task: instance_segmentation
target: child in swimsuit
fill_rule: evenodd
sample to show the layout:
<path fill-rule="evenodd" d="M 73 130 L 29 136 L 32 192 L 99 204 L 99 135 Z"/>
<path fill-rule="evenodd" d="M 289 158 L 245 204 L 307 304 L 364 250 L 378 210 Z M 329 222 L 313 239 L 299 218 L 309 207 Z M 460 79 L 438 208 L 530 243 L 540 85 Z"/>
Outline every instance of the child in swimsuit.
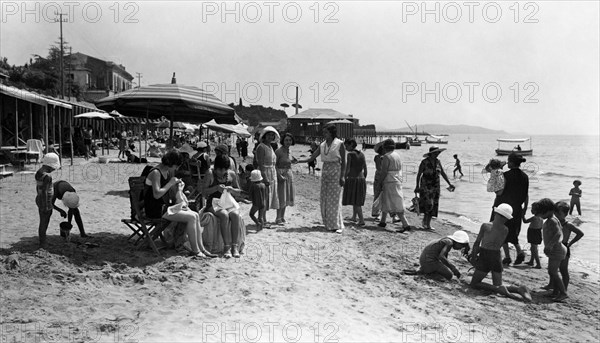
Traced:
<path fill-rule="evenodd" d="M 580 199 L 582 195 L 582 190 L 578 187 L 582 184 L 580 180 L 576 180 L 573 182 L 574 188 L 570 189 L 569 195 L 571 196 L 570 205 L 569 215 L 573 215 L 572 214 L 574 207 L 577 207 L 577 211 L 580 216 L 581 214 Z"/>
<path fill-rule="evenodd" d="M 523 220 L 524 223 L 529 223 L 527 234 L 527 240 L 531 247 L 531 256 L 530 261 L 525 264 L 533 266 L 535 260 L 535 269 L 541 269 L 540 259 L 539 258 L 538 247 L 542 240 L 542 231 L 543 221 L 539 215 L 539 207 L 537 202 L 533 202 L 531 210 L 533 216 L 529 218 Z"/>

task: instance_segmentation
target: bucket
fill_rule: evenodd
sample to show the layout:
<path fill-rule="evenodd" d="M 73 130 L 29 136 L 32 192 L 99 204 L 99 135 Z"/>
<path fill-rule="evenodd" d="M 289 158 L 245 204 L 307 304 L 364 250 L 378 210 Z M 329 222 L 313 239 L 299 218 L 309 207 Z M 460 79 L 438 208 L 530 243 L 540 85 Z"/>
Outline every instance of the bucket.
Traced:
<path fill-rule="evenodd" d="M 104 164 L 108 164 L 109 162 L 109 158 L 105 156 L 101 156 L 100 158 L 99 156 L 99 163 Z"/>

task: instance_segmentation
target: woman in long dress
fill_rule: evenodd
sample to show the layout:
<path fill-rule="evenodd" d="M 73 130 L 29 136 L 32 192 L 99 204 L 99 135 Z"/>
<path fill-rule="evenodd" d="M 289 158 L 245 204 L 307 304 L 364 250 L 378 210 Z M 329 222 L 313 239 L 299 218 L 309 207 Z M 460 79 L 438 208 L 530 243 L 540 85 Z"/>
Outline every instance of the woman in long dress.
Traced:
<path fill-rule="evenodd" d="M 327 230 L 342 234 L 344 227 L 342 215 L 341 194 L 342 188 L 345 182 L 344 175 L 346 166 L 345 155 L 345 149 L 342 141 L 337 138 L 337 128 L 333 125 L 326 125 L 323 130 L 324 141 L 309 159 L 297 161 L 299 163 L 307 163 L 313 161 L 320 156 L 323 163 L 321 179 L 320 201 L 320 205 L 323 223 Z"/>
<path fill-rule="evenodd" d="M 265 207 L 266 209 L 263 213 L 263 223 L 267 223 L 266 218 L 266 210 L 271 209 L 279 209 L 279 200 L 277 191 L 277 187 L 276 156 L 271 144 L 274 140 L 279 139 L 279 134 L 276 129 L 270 126 L 266 126 L 262 131 L 259 139 L 261 143 L 257 146 L 255 153 L 257 165 L 258 169 L 261 171 L 267 190 L 266 202 Z"/>
<path fill-rule="evenodd" d="M 364 204 L 366 196 L 366 184 L 367 168 L 364 154 L 356 149 L 357 144 L 355 139 L 348 139 L 343 143 L 348 152 L 347 155 L 347 164 L 345 175 L 345 182 L 343 190 L 342 202 L 342 206 L 353 205 L 353 214 L 349 221 L 356 222 L 358 226 L 363 226 L 365 225 L 362 208 Z"/>
<path fill-rule="evenodd" d="M 282 137 L 281 142 L 282 146 L 274 152 L 277 159 L 276 163 L 277 181 L 277 190 L 279 201 L 279 208 L 277 212 L 276 224 L 286 224 L 285 217 L 286 206 L 294 206 L 294 194 L 293 175 L 291 167 L 292 161 L 290 158 L 290 146 L 294 145 L 295 142 L 293 136 L 289 133 L 287 133 Z"/>
<path fill-rule="evenodd" d="M 440 183 L 439 176 L 441 175 L 448 184 L 451 191 L 455 188 L 450 182 L 441 163 L 437 158 L 442 151 L 447 149 L 441 149 L 436 146 L 431 146 L 428 153 L 424 154 L 425 159 L 422 160 L 417 175 L 416 182 L 415 193 L 419 193 L 419 207 L 424 215 L 422 224 L 424 229 L 430 230 L 434 230 L 430 225 L 432 217 L 437 217 L 438 211 L 440 192 Z"/>
<path fill-rule="evenodd" d="M 402 169 L 401 158 L 395 151 L 395 143 L 392 139 L 388 139 L 383 142 L 383 148 L 385 152 L 382 158 L 381 165 L 381 176 L 379 180 L 380 183 L 379 188 L 381 189 L 380 200 L 382 214 L 380 222 L 377 226 L 386 227 L 386 218 L 388 213 L 393 213 L 397 215 L 402 223 L 402 228 L 400 232 L 410 229 L 409 224 L 404 214 L 404 201 L 402 189 Z"/>

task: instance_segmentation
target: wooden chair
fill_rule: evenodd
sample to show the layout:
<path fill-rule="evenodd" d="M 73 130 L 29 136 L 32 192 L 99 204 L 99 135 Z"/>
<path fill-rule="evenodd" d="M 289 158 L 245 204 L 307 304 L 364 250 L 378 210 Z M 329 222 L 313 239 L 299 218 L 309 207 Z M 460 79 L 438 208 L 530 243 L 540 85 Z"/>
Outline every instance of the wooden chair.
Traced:
<path fill-rule="evenodd" d="M 137 245 L 144 237 L 147 243 L 159 257 L 160 255 L 159 251 L 154 242 L 155 238 L 159 238 L 166 243 L 166 241 L 162 233 L 166 228 L 172 225 L 174 226 L 178 223 L 168 221 L 164 219 L 154 219 L 146 218 L 142 210 L 141 203 L 141 199 L 143 199 L 144 188 L 146 176 L 140 177 L 131 177 L 128 179 L 130 190 L 130 199 L 132 210 L 132 218 L 124 219 L 121 220 L 124 224 L 130 228 L 133 232 L 128 238 L 128 240 L 138 237 L 133 244 Z"/>

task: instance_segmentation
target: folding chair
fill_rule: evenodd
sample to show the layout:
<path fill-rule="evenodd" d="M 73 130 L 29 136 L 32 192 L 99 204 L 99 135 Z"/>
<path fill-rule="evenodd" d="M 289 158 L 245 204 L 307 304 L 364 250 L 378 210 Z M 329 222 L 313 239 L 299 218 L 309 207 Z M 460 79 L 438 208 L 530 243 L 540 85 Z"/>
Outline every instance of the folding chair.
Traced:
<path fill-rule="evenodd" d="M 177 225 L 177 223 L 168 221 L 163 219 L 154 219 L 146 218 L 141 209 L 141 199 L 143 199 L 145 176 L 139 177 L 131 177 L 128 179 L 130 190 L 130 200 L 132 209 L 133 209 L 131 218 L 121 220 L 124 224 L 130 228 L 133 232 L 127 239 L 130 240 L 137 237 L 134 243 L 136 246 L 142 239 L 146 238 L 146 243 L 153 249 L 156 254 L 160 256 L 160 254 L 154 242 L 155 239 L 160 237 L 161 240 L 166 243 L 166 241 L 162 233 L 167 227 Z"/>

